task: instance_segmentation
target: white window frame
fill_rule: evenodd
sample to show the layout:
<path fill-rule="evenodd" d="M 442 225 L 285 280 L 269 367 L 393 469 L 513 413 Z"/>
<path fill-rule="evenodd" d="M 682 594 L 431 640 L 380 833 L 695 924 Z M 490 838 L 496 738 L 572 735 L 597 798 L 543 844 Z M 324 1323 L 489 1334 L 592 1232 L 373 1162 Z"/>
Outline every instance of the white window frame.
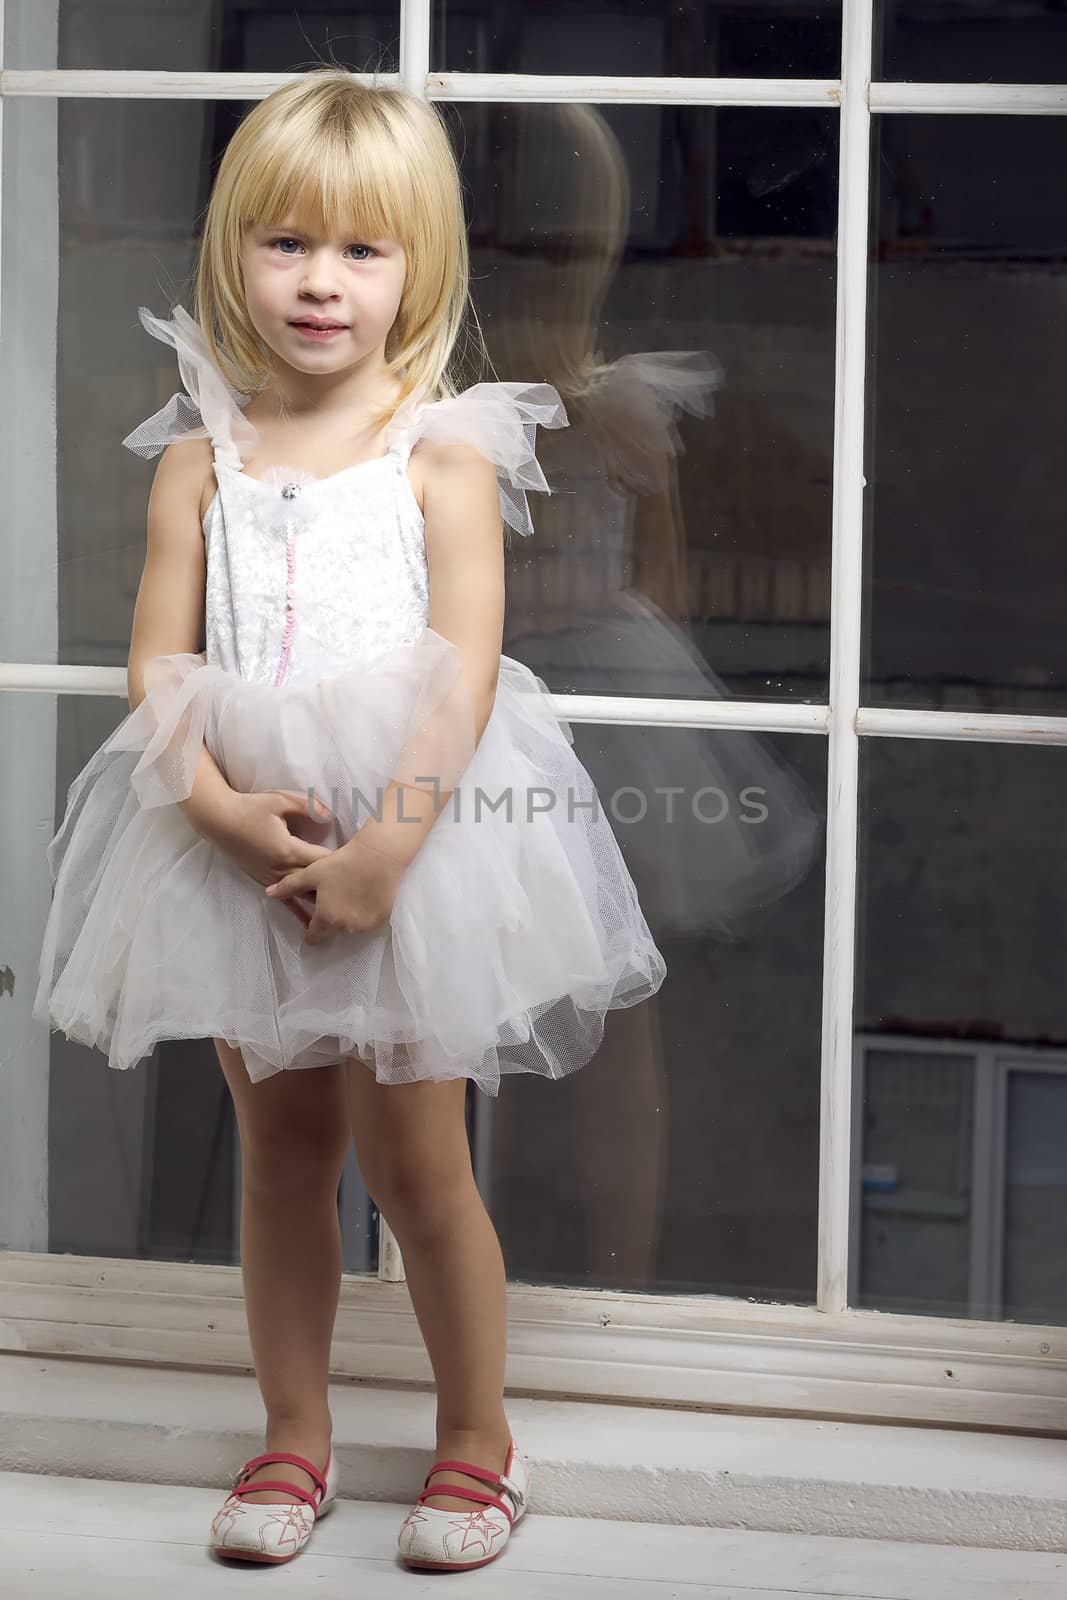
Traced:
<path fill-rule="evenodd" d="M 829 702 L 827 706 L 557 695 L 555 705 L 570 722 L 813 733 L 828 738 L 817 1299 L 810 1308 L 707 1296 L 646 1295 L 509 1285 L 508 1387 L 540 1395 L 597 1397 L 651 1403 L 1067 1433 L 1067 1329 L 858 1311 L 848 1307 L 850 1193 L 854 1178 L 853 1025 L 859 739 L 863 736 L 1067 743 L 1067 718 L 861 707 L 859 701 L 862 594 L 862 521 L 870 122 L 872 113 L 1065 114 L 1067 85 L 871 83 L 873 0 L 843 0 L 841 79 L 616 78 L 429 72 L 431 0 L 402 0 L 399 73 L 378 78 L 441 101 L 560 101 L 836 108 L 840 111 Z M 239 1268 L 0 1251 L 0 1348 L 164 1363 L 249 1368 Z M 333 1354 L 333 1373 L 366 1380 L 431 1382 L 432 1376 L 392 1242 L 386 1237 L 379 1277 L 343 1280 Z M 256 98 L 290 80 L 287 75 L 195 72 L 4 70 L 0 52 L 0 152 L 6 99 L 17 97 Z M 0 663 L 0 691 L 126 695 L 126 671 L 116 668 Z"/>

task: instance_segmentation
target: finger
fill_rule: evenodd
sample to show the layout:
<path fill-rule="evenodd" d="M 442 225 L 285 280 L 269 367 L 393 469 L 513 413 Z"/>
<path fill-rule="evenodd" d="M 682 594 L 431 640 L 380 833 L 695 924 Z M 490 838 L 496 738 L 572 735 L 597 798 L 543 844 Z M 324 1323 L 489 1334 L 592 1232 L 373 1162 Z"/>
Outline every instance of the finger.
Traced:
<path fill-rule="evenodd" d="M 306 867 L 323 858 L 335 853 L 333 848 L 316 845 L 310 842 L 294 838 L 295 853 L 305 858 L 299 862 L 299 866 Z"/>
<path fill-rule="evenodd" d="M 321 817 L 329 817 L 333 815 L 331 808 L 313 794 L 309 797 L 306 791 L 302 792 L 280 789 L 272 791 L 282 799 L 283 805 L 281 809 L 285 812 L 298 811 L 306 815 Z"/>
<path fill-rule="evenodd" d="M 296 870 L 285 875 L 273 884 L 267 885 L 265 891 L 267 895 L 273 899 L 284 900 L 303 891 L 305 887 L 303 870 Z"/>

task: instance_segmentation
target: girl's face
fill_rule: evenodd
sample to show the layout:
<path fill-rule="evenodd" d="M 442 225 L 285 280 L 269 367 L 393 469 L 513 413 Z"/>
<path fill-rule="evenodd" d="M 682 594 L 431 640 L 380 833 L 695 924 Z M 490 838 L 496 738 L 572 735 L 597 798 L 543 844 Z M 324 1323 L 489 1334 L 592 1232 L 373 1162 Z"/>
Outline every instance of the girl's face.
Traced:
<path fill-rule="evenodd" d="M 329 239 L 304 227 L 290 226 L 288 217 L 276 228 L 251 225 L 246 230 L 242 255 L 246 301 L 251 322 L 270 349 L 293 368 L 309 374 L 338 372 L 359 362 L 372 366 L 383 357 L 386 338 L 395 320 L 404 288 L 406 260 L 402 246 L 395 240 L 352 237 Z M 299 325 L 307 319 L 339 325 L 337 332 L 309 336 Z"/>

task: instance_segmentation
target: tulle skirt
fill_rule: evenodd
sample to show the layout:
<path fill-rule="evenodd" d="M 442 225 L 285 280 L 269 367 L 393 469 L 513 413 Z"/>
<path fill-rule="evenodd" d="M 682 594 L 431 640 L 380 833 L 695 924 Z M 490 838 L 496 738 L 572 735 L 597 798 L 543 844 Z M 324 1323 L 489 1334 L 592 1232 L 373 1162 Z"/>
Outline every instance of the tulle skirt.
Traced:
<path fill-rule="evenodd" d="M 269 687 L 187 653 L 158 656 L 145 669 L 145 697 L 93 756 L 70 787 L 63 822 L 47 850 L 55 890 L 43 940 L 34 1016 L 77 1041 L 106 1051 L 112 1068 L 132 1068 L 163 1039 L 219 1037 L 240 1048 L 251 1080 L 358 1056 L 382 1083 L 469 1077 L 494 1096 L 503 1072 L 532 1072 L 556 1079 L 584 1065 L 598 1050 L 607 1010 L 636 1004 L 658 991 L 666 971 L 606 813 L 538 676 L 503 655 L 493 711 L 475 746 L 455 646 L 427 627 L 416 641 L 312 682 Z M 290 817 L 290 831 L 333 849 L 359 830 L 392 777 L 438 778 L 447 800 L 401 879 L 388 923 L 368 933 L 337 932 L 309 946 L 303 923 L 220 848 L 200 834 L 175 802 L 189 795 L 204 744 L 234 789 L 311 791 L 333 809 L 329 822 Z"/>

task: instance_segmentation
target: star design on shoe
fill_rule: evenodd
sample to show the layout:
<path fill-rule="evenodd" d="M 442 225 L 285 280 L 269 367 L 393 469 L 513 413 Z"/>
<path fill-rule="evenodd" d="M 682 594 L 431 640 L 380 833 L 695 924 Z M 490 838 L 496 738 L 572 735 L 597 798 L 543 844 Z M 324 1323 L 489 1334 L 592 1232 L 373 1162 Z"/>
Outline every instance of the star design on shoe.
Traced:
<path fill-rule="evenodd" d="M 211 1531 L 221 1546 L 254 1547 L 266 1553 L 290 1551 L 295 1554 L 307 1540 L 314 1526 L 315 1517 L 307 1506 L 280 1503 L 276 1506 L 262 1503 L 251 1505 L 241 1500 L 227 1500 L 212 1522 Z"/>
<path fill-rule="evenodd" d="M 401 1555 L 408 1565 L 441 1569 L 483 1566 L 498 1556 L 508 1541 L 514 1524 L 525 1513 L 529 1494 L 530 1478 L 528 1466 L 512 1442 L 504 1473 L 493 1472 L 462 1462 L 444 1461 L 436 1463 L 428 1474 L 416 1505 L 411 1508 L 400 1529 L 398 1543 Z M 453 1485 L 429 1487 L 434 1472 L 447 1468 L 467 1472 L 485 1482 L 493 1494 Z M 436 1494 L 452 1494 L 482 1503 L 468 1513 L 425 1505 L 425 1500 Z"/>

